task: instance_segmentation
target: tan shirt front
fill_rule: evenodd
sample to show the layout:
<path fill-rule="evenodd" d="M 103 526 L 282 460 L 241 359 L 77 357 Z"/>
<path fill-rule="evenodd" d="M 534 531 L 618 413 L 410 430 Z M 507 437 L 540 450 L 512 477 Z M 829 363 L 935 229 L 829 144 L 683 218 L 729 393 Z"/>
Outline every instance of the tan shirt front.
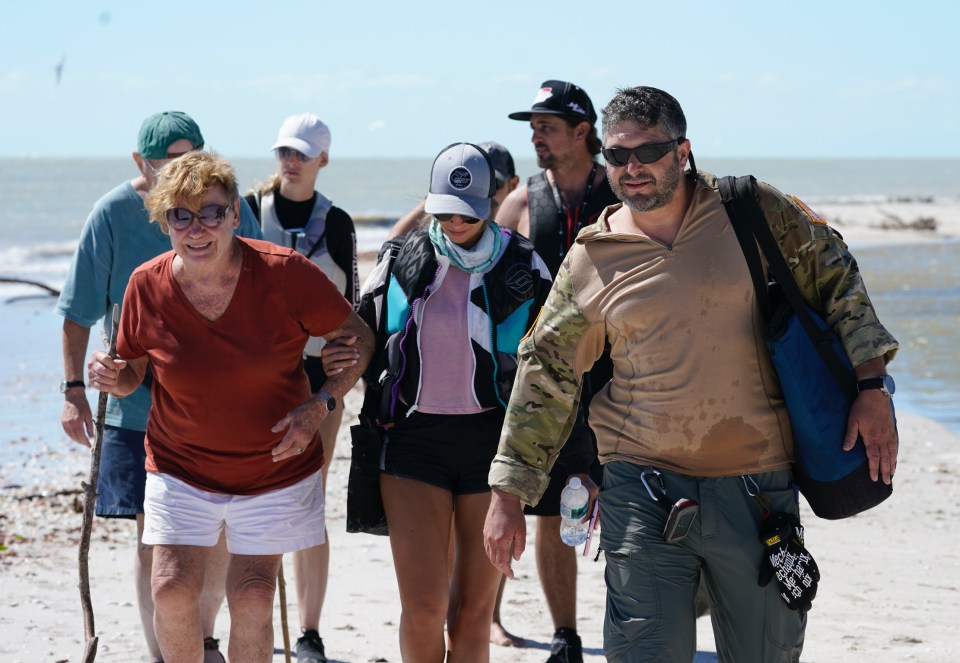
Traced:
<path fill-rule="evenodd" d="M 609 207 L 596 223 L 582 230 L 560 269 L 537 323 L 519 347 L 519 364 L 498 450 L 489 475 L 489 485 L 519 496 L 525 503 L 536 504 L 546 487 L 552 465 L 573 424 L 584 372 L 602 354 L 605 335 L 612 342 L 613 380 L 591 403 L 590 424 L 596 430 L 601 461 L 619 460 L 674 469 L 695 476 L 725 476 L 787 468 L 793 447 L 787 414 L 760 329 L 761 318 L 746 263 L 717 192 L 714 176 L 702 172 L 673 247 L 640 235 L 612 233 L 606 220 L 619 206 Z M 899 345 L 877 319 L 855 261 L 840 237 L 799 202 L 760 182 L 757 195 L 765 216 L 806 302 L 821 314 L 839 338 L 854 367 L 873 358 L 892 359 Z"/>
<path fill-rule="evenodd" d="M 592 400 L 589 425 L 596 431 L 601 461 L 622 460 L 653 465 L 697 476 L 724 476 L 789 468 L 792 445 L 789 422 L 776 377 L 762 339 L 761 318 L 746 262 L 721 202 L 706 189 L 698 189 L 672 247 L 641 235 L 611 233 L 607 228 L 608 209 L 595 228 L 604 241 L 591 241 L 585 232 L 577 249 L 586 252 L 586 260 L 571 261 L 571 282 L 585 318 L 604 323 L 590 327 L 589 335 L 606 335 L 610 341 L 614 371 L 612 381 Z M 587 366 L 575 364 L 574 370 L 579 374 Z M 591 338 L 585 338 L 585 347 L 594 346 Z"/>

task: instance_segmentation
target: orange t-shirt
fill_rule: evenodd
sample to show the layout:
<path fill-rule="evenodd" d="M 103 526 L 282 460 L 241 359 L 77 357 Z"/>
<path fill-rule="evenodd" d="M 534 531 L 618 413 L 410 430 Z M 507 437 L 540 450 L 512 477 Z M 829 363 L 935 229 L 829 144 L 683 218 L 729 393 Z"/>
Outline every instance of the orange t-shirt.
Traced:
<path fill-rule="evenodd" d="M 323 336 L 342 325 L 352 308 L 318 267 L 299 254 L 265 241 L 238 239 L 242 249 L 242 269 L 232 298 L 223 316 L 211 322 L 197 312 L 174 279 L 172 269 L 174 253 L 170 251 L 140 266 L 132 275 L 124 298 L 117 348 L 119 357 L 131 359 L 147 356 L 152 374 L 153 406 L 149 415 L 145 442 L 147 471 L 169 474 L 205 490 L 240 495 L 258 494 L 292 485 L 320 469 L 325 461 L 318 434 L 303 454 L 274 464 L 270 451 L 284 436 L 270 430 L 282 417 L 311 397 L 302 357 L 308 336 Z"/>

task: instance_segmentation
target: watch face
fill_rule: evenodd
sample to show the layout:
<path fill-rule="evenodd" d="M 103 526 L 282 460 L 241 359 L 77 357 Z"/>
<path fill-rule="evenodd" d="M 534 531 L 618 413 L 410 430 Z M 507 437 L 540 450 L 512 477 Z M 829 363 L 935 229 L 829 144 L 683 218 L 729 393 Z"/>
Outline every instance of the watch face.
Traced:
<path fill-rule="evenodd" d="M 884 389 L 886 390 L 888 394 L 893 395 L 896 389 L 895 383 L 893 377 L 889 375 L 882 376 L 883 384 Z"/>

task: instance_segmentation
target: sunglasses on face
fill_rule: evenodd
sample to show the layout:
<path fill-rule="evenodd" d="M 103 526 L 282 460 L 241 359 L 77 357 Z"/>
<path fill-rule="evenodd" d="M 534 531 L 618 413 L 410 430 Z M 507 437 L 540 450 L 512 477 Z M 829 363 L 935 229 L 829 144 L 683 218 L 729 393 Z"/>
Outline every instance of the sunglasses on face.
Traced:
<path fill-rule="evenodd" d="M 481 219 L 457 214 L 434 214 L 433 216 L 440 222 L 448 222 L 455 217 L 459 217 L 463 223 L 472 224 L 480 223 Z"/>
<path fill-rule="evenodd" d="M 301 162 L 307 162 L 312 158 L 295 149 L 287 147 L 280 147 L 275 149 L 275 153 L 278 158 L 282 160 L 286 160 L 293 158 Z"/>
<path fill-rule="evenodd" d="M 169 226 L 178 230 L 186 229 L 191 225 L 194 218 L 198 219 L 202 225 L 208 228 L 214 228 L 218 226 L 225 220 L 227 211 L 233 208 L 229 205 L 211 204 L 203 207 L 197 212 L 181 207 L 169 208 L 164 215 Z"/>
<path fill-rule="evenodd" d="M 627 165 L 631 155 L 635 157 L 639 163 L 644 164 L 654 163 L 670 152 L 677 148 L 686 138 L 679 137 L 663 143 L 647 144 L 632 148 L 620 147 L 603 148 L 601 152 L 605 160 L 610 164 L 614 166 L 622 167 Z"/>

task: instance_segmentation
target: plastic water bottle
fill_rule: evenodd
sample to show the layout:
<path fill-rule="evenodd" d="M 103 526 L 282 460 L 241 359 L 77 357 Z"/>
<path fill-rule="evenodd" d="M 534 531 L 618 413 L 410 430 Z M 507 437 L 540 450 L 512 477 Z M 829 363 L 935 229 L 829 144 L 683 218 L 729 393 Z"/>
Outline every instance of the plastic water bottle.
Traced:
<path fill-rule="evenodd" d="M 570 546 L 577 546 L 583 543 L 587 537 L 589 523 L 581 521 L 587 512 L 589 500 L 589 492 L 582 484 L 580 478 L 572 476 L 561 493 L 560 502 L 560 510 L 561 520 L 560 531 L 561 541 Z"/>

